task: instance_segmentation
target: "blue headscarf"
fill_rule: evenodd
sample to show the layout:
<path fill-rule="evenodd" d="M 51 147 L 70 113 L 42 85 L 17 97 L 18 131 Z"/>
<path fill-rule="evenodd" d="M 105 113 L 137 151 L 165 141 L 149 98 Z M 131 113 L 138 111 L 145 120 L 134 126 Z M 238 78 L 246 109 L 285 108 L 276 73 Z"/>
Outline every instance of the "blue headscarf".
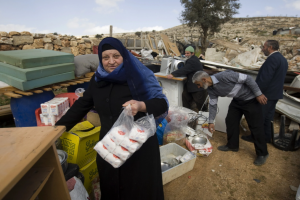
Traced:
<path fill-rule="evenodd" d="M 128 85 L 134 100 L 140 101 L 144 101 L 155 98 L 165 99 L 169 107 L 167 97 L 162 93 L 162 89 L 152 71 L 145 66 L 135 57 L 123 46 L 122 42 L 115 38 L 107 37 L 101 41 L 98 47 L 99 65 L 95 74 L 95 78 L 97 82 L 102 81 L 106 81 L 118 83 L 127 83 Z M 108 44 L 115 48 L 115 49 L 119 51 L 123 58 L 123 63 L 117 67 L 114 71 L 110 73 L 106 72 L 102 64 L 102 48 L 104 44 Z M 157 125 L 167 116 L 167 112 L 156 118 L 156 123 Z"/>

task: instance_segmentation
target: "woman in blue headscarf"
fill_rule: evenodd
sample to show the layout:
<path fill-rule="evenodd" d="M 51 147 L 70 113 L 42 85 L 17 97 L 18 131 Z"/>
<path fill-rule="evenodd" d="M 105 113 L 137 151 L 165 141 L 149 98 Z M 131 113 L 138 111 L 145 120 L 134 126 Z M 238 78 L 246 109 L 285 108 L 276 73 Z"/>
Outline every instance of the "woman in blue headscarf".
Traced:
<path fill-rule="evenodd" d="M 98 52 L 100 64 L 97 70 L 91 80 L 89 87 L 84 93 L 83 97 L 79 98 L 61 120 L 56 123 L 56 125 L 65 125 L 68 131 L 70 129 L 84 117 L 88 111 L 94 107 L 100 116 L 101 125 L 100 140 L 106 135 L 120 115 L 122 108 L 130 104 L 135 121 L 147 114 L 153 114 L 158 123 L 166 116 L 168 109 L 168 102 L 152 71 L 147 68 L 130 53 L 128 52 L 121 42 L 117 39 L 109 37 L 102 40 L 98 48 Z M 137 151 L 119 168 L 115 169 L 107 162 L 97 155 L 97 165 L 100 178 L 101 200 L 107 200 L 127 199 L 134 200 L 159 200 L 164 199 L 162 182 L 162 178 L 159 147 L 157 137 L 153 135 L 143 144 L 141 148 Z"/>

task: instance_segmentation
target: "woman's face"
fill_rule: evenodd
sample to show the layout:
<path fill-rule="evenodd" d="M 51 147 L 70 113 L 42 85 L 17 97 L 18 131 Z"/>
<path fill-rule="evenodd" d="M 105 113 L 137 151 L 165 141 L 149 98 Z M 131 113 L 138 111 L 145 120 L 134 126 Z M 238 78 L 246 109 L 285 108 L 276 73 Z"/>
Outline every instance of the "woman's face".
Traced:
<path fill-rule="evenodd" d="M 119 52 L 120 51 L 118 51 L 114 49 L 110 49 L 112 50 L 107 50 L 102 52 L 102 63 L 105 70 L 109 73 L 110 73 L 116 69 L 119 65 L 123 63 L 123 58 Z"/>

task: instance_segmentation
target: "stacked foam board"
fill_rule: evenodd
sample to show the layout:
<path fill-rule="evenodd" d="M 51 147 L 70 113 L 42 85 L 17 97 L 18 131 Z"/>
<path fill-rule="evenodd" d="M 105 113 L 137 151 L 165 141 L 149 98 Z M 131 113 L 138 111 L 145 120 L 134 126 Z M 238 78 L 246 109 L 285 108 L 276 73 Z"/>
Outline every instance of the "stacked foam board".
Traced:
<path fill-rule="evenodd" d="M 12 86 L 24 91 L 40 87 L 51 84 L 68 80 L 74 79 L 74 73 L 75 67 L 74 62 L 74 58 L 73 54 L 49 50 L 39 49 L 32 49 L 30 50 L 24 50 L 4 51 L 0 52 L 0 81 L 4 82 Z"/>

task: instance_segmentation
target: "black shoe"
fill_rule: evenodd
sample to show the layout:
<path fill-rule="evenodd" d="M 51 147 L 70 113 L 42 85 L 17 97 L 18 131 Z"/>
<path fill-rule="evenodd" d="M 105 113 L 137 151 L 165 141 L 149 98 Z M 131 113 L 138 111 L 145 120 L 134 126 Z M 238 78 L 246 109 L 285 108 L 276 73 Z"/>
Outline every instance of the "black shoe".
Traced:
<path fill-rule="evenodd" d="M 254 143 L 254 140 L 252 136 L 250 135 L 246 136 L 243 136 L 240 138 L 248 142 Z"/>
<path fill-rule="evenodd" d="M 266 156 L 257 156 L 257 157 L 254 162 L 254 165 L 259 166 L 263 165 L 263 163 L 264 165 L 269 155 L 268 153 Z"/>
<path fill-rule="evenodd" d="M 221 151 L 232 151 L 237 152 L 239 149 L 238 148 L 234 149 L 229 148 L 227 145 L 223 145 L 225 146 L 219 146 L 217 149 Z"/>

